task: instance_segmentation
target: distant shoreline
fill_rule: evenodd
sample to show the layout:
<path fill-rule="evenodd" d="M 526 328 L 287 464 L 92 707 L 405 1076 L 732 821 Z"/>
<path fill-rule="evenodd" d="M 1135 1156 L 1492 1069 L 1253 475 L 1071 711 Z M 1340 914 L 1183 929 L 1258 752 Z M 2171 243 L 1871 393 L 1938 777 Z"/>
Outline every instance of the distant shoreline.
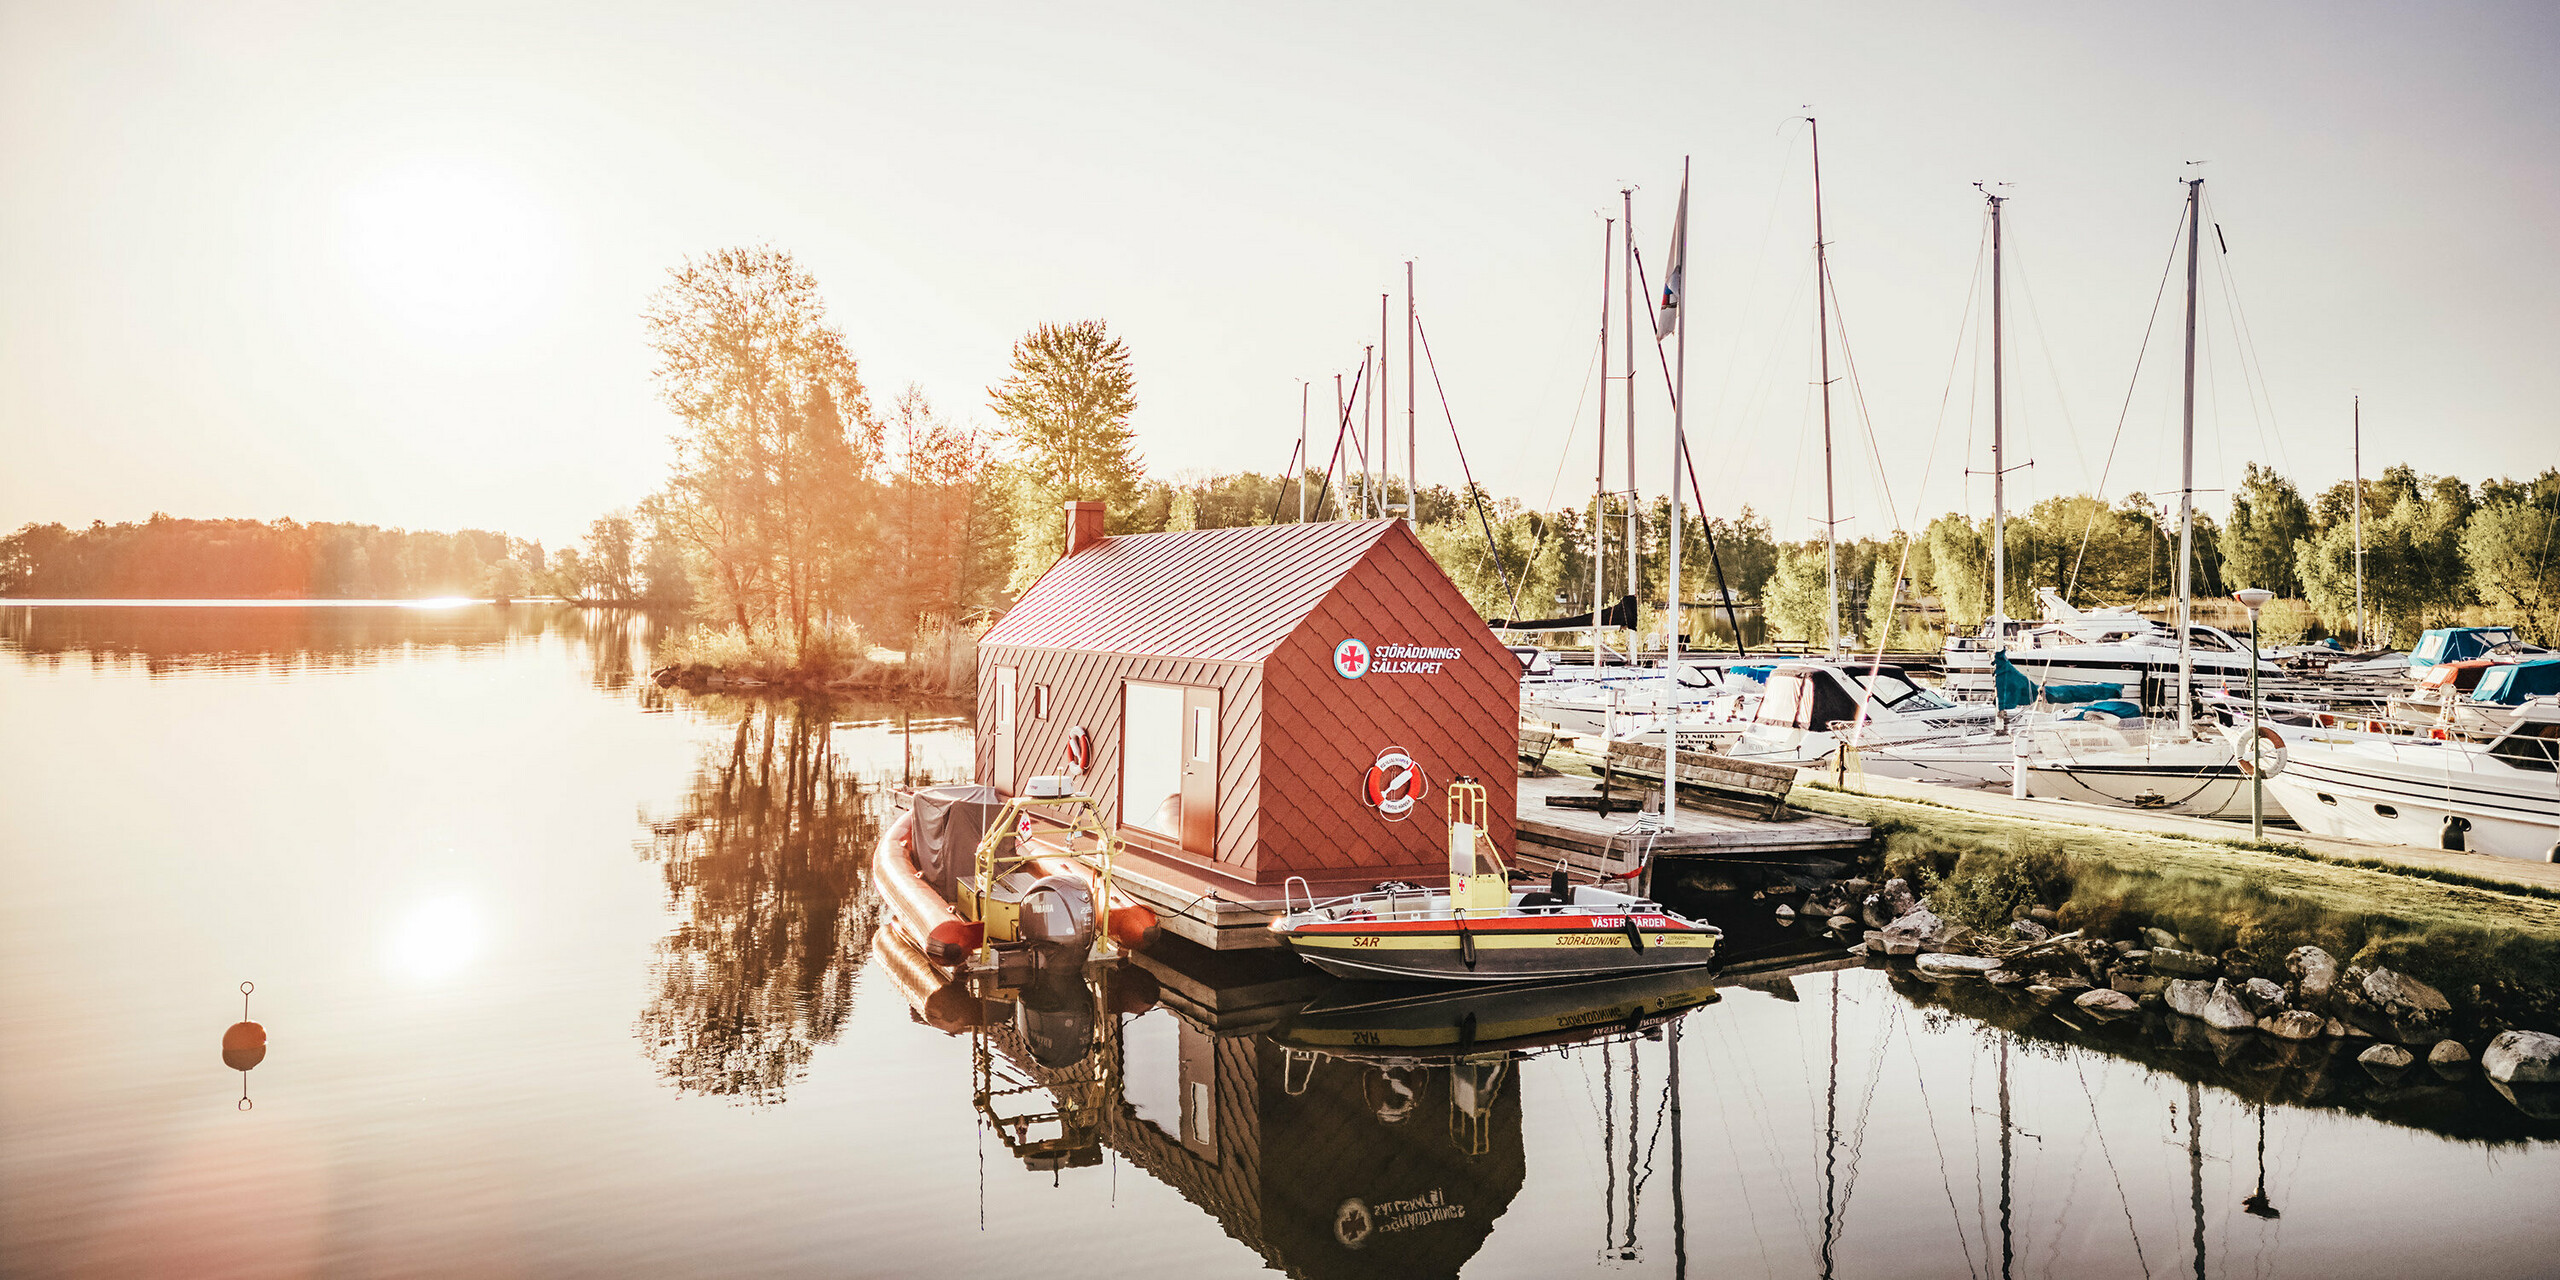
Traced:
<path fill-rule="evenodd" d="M 144 598 L 122 597 L 28 598 L 0 597 L 0 607 L 20 606 L 43 607 L 197 607 L 290 608 L 388 607 L 431 609 L 502 605 L 495 598 L 435 597 L 408 599 L 340 598 Z M 583 608 L 619 608 L 640 610 L 653 607 L 638 601 L 579 601 L 553 597 L 515 597 L 504 605 L 561 605 Z"/>

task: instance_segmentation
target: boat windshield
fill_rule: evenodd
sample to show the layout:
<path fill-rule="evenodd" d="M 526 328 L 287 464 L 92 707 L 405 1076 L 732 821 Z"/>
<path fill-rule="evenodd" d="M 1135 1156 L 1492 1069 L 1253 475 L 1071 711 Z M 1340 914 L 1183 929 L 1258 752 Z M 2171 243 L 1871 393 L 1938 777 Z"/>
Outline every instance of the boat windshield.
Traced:
<path fill-rule="evenodd" d="M 1878 705 L 1895 712 L 1914 713 L 1953 708 L 1955 704 L 1941 695 L 1919 687 L 1898 671 L 1884 668 L 1872 676 L 1861 676 L 1861 682 Z"/>

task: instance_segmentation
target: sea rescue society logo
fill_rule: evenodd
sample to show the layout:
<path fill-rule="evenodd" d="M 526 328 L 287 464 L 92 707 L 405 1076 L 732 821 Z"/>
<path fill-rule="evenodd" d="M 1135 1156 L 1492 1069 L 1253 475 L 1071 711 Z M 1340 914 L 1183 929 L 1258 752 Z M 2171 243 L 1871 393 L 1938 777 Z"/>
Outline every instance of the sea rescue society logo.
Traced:
<path fill-rule="evenodd" d="M 1359 638 L 1345 638 L 1335 646 L 1332 656 L 1333 671 L 1343 679 L 1359 680 L 1374 671 L 1392 674 L 1438 674 L 1446 664 L 1463 658 L 1462 648 L 1387 644 L 1378 647 L 1374 654 L 1370 645 Z"/>
<path fill-rule="evenodd" d="M 1389 747 L 1379 755 L 1366 774 L 1363 792 L 1365 802 L 1387 820 L 1402 821 L 1425 794 L 1427 783 L 1420 766 L 1400 747 Z"/>

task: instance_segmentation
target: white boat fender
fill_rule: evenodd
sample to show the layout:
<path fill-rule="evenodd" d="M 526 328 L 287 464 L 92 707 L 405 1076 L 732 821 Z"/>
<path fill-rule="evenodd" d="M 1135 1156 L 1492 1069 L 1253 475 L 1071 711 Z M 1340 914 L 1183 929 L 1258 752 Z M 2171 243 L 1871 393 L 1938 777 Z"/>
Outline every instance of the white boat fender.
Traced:
<path fill-rule="evenodd" d="M 2459 815 L 2447 813 L 2440 827 L 2439 843 L 2442 848 L 2451 851 L 2464 851 L 2466 847 L 2465 835 L 2472 823 Z"/>

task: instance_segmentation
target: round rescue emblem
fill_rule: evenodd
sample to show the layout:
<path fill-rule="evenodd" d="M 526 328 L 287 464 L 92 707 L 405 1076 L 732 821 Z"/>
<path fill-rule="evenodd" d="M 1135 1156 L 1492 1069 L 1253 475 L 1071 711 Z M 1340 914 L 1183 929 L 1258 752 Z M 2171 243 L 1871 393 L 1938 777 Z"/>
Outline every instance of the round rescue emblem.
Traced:
<path fill-rule="evenodd" d="M 1084 774 L 1090 766 L 1091 740 L 1089 733 L 1083 726 L 1075 726 L 1068 731 L 1066 744 L 1069 773 Z"/>
<path fill-rule="evenodd" d="M 1338 1241 L 1348 1248 L 1356 1250 L 1362 1247 L 1372 1233 L 1374 1226 L 1372 1213 L 1363 1200 L 1355 1197 L 1344 1200 L 1337 1210 L 1334 1227 Z"/>
<path fill-rule="evenodd" d="M 1403 820 L 1425 793 L 1426 780 L 1417 763 L 1401 747 L 1390 747 L 1381 753 L 1367 772 L 1364 784 L 1364 799 L 1367 804 L 1391 821 Z"/>
<path fill-rule="evenodd" d="M 1334 673 L 1345 679 L 1357 680 L 1368 674 L 1371 664 L 1371 654 L 1369 646 L 1362 640 L 1355 638 L 1346 638 L 1339 642 L 1333 651 L 1332 660 Z"/>

